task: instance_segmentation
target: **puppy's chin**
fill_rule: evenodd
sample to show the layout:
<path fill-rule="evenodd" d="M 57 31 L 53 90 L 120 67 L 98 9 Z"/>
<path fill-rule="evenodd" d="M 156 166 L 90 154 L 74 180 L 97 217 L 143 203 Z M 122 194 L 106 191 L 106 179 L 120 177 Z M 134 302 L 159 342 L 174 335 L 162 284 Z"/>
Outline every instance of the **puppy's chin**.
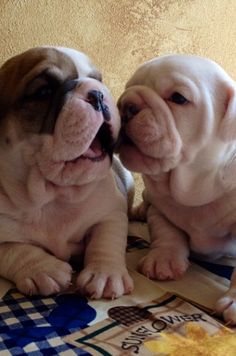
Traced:
<path fill-rule="evenodd" d="M 139 148 L 125 132 L 125 124 L 121 129 L 119 135 L 115 148 L 115 152 L 119 154 L 121 160 L 125 167 L 131 171 L 144 174 L 152 174 L 156 167 L 157 173 L 160 171 L 159 163 L 152 157 L 143 152 L 143 150 Z M 132 118 L 129 117 L 129 119 L 136 119 L 132 115 Z"/>
<path fill-rule="evenodd" d="M 58 155 L 57 139 L 52 136 L 42 138 L 43 143 L 38 151 L 34 155 L 34 163 L 39 169 L 43 177 L 48 181 L 56 185 L 62 186 L 79 185 L 79 186 L 103 179 L 108 173 L 111 166 L 112 158 L 112 152 L 109 152 L 102 148 L 101 143 L 97 137 L 93 140 L 90 146 L 81 154 L 76 155 L 76 153 L 72 156 L 69 154 L 68 158 Z M 75 147 L 73 152 L 77 152 Z M 59 147 L 63 146 L 62 142 Z M 62 151 L 63 153 L 67 150 Z"/>
<path fill-rule="evenodd" d="M 96 182 L 103 179 L 107 175 L 111 165 L 111 161 L 109 156 L 107 153 L 101 160 L 97 161 L 93 161 L 89 159 L 85 158 L 79 158 L 75 161 L 68 161 L 60 163 L 55 164 L 48 169 L 48 168 L 45 164 L 41 165 L 40 170 L 41 172 L 47 180 L 56 185 L 65 187 L 75 185 L 80 186 L 91 183 Z"/>
<path fill-rule="evenodd" d="M 150 175 L 154 176 L 162 173 L 168 172 L 176 167 L 179 161 L 178 157 L 161 158 L 157 158 L 147 155 L 140 150 L 137 146 L 132 143 L 121 143 L 119 149 L 119 155 L 122 162 L 125 167 L 131 171 L 143 174 Z"/>

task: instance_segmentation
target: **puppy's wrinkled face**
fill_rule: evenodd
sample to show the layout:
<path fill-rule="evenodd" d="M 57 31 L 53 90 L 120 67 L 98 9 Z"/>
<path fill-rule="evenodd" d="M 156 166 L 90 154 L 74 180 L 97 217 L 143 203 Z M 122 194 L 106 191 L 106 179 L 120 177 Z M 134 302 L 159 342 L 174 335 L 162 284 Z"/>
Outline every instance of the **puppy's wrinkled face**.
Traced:
<path fill-rule="evenodd" d="M 215 153 L 219 151 L 220 122 L 226 111 L 230 98 L 229 84 L 233 82 L 222 69 L 215 63 L 209 60 L 193 56 L 171 55 L 161 57 L 147 62 L 138 69 L 127 83 L 125 92 L 120 97 L 118 104 L 122 119 L 120 158 L 128 169 L 146 174 L 154 175 L 160 172 L 167 172 L 182 163 L 191 163 L 198 160 L 197 165 L 203 167 L 208 164 L 209 159 L 217 159 Z"/>
<path fill-rule="evenodd" d="M 45 178 L 58 185 L 83 184 L 104 176 L 110 166 L 114 143 L 117 137 L 120 125 L 119 116 L 112 98 L 108 90 L 101 82 L 101 76 L 99 72 L 91 63 L 87 56 L 82 53 L 68 48 L 38 47 L 29 50 L 7 61 L 0 69 L 0 158 L 6 161 L 17 161 L 20 155 L 26 165 L 37 165 Z"/>

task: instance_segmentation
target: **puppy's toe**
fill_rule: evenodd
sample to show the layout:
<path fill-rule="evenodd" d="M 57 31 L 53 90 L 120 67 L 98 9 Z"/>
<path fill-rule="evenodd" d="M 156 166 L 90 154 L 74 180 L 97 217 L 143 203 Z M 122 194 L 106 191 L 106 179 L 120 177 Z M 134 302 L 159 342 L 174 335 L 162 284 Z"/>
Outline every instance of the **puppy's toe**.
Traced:
<path fill-rule="evenodd" d="M 121 295 L 130 293 L 133 289 L 133 282 L 125 268 L 124 271 L 119 271 L 119 268 L 116 269 L 113 265 L 100 268 L 100 267 L 95 268 L 87 267 L 80 273 L 77 279 L 77 288 L 79 293 L 87 295 L 94 299 L 105 298 L 110 299 L 114 299 L 120 297 Z"/>
<path fill-rule="evenodd" d="M 178 255 L 177 253 L 177 255 L 173 257 L 170 261 L 170 263 L 171 269 L 174 275 L 174 279 L 178 279 L 182 277 L 184 275 L 188 268 L 190 264 L 188 258 L 183 256 L 184 255 Z"/>
<path fill-rule="evenodd" d="M 218 300 L 215 307 L 216 311 L 218 314 L 222 314 L 226 323 L 230 325 L 236 325 L 236 289 L 232 288 L 230 288 L 228 292 Z"/>
<path fill-rule="evenodd" d="M 129 294 L 133 291 L 134 287 L 133 279 L 131 277 L 127 271 L 123 276 L 122 278 L 123 282 L 124 290 L 124 294 Z"/>
<path fill-rule="evenodd" d="M 149 256 L 147 255 L 139 262 L 138 269 L 140 272 L 146 276 L 151 279 L 164 280 L 169 280 L 174 278 L 173 273 L 171 269 L 170 263 L 167 261 L 161 261 L 161 259 L 157 259 L 153 256 Z"/>
<path fill-rule="evenodd" d="M 104 288 L 106 283 L 106 278 L 102 275 L 98 273 L 97 274 L 90 270 L 86 269 L 82 270 L 84 271 L 81 271 L 77 279 L 76 283 L 78 292 L 83 295 L 86 295 L 93 299 L 98 299 L 102 297 Z"/>
<path fill-rule="evenodd" d="M 68 288 L 71 280 L 72 268 L 68 263 L 61 261 L 57 259 L 52 256 L 49 257 L 52 257 L 53 261 L 48 261 L 43 265 L 40 263 L 30 270 L 25 271 L 17 276 L 16 285 L 19 290 L 23 293 L 29 295 L 35 295 L 39 294 L 45 296 L 55 294 Z"/>
<path fill-rule="evenodd" d="M 149 251 L 149 253 L 141 259 L 138 266 L 139 271 L 148 277 L 148 278 L 160 280 L 170 280 L 174 279 L 175 280 L 180 278 L 186 271 L 189 265 L 189 262 L 187 257 L 181 253 L 179 255 L 177 251 L 174 251 L 169 250 L 156 248 Z"/>
<path fill-rule="evenodd" d="M 104 298 L 111 299 L 115 299 L 125 294 L 130 294 L 133 290 L 133 281 L 129 275 L 129 274 L 125 272 L 122 276 L 122 274 L 115 274 L 111 276 L 108 278 L 104 289 L 103 296 Z"/>
<path fill-rule="evenodd" d="M 25 294 L 30 295 L 35 295 L 39 294 L 45 296 L 46 296 L 57 293 L 60 291 L 60 287 L 58 283 L 52 278 L 46 274 L 44 273 L 37 273 L 39 274 L 35 275 L 30 278 L 29 277 L 25 278 L 18 282 L 17 283 L 17 288 Z"/>

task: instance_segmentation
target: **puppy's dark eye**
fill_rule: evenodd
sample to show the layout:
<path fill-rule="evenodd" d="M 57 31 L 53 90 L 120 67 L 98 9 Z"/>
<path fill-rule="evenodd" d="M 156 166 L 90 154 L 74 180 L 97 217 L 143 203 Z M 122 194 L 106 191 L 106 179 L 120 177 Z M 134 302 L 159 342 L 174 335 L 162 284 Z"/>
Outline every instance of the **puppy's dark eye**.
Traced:
<path fill-rule="evenodd" d="M 23 102 L 35 102 L 39 101 L 40 102 L 51 99 L 51 97 L 53 93 L 53 88 L 50 84 L 46 84 L 45 82 L 45 84 L 38 86 L 35 88 L 29 88 L 29 90 L 27 90 L 23 98 Z"/>
<path fill-rule="evenodd" d="M 189 102 L 184 96 L 177 92 L 174 92 L 170 97 L 168 100 L 178 105 L 183 105 L 188 103 Z"/>
<path fill-rule="evenodd" d="M 36 91 L 31 94 L 30 94 L 28 98 L 32 100 L 43 100 L 48 99 L 51 95 L 52 94 L 52 90 L 51 86 L 47 85 L 42 85 L 44 86 L 39 87 Z"/>

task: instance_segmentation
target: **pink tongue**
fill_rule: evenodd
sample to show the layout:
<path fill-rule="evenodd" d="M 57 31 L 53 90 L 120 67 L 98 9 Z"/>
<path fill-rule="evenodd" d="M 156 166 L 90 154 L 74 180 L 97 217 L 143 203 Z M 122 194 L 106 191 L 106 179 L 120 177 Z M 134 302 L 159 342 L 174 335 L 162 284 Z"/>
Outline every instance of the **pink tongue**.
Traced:
<path fill-rule="evenodd" d="M 100 141 L 99 142 L 98 138 L 95 138 L 89 148 L 83 155 L 85 157 L 89 158 L 93 158 L 101 155 L 102 151 L 102 149 Z"/>

